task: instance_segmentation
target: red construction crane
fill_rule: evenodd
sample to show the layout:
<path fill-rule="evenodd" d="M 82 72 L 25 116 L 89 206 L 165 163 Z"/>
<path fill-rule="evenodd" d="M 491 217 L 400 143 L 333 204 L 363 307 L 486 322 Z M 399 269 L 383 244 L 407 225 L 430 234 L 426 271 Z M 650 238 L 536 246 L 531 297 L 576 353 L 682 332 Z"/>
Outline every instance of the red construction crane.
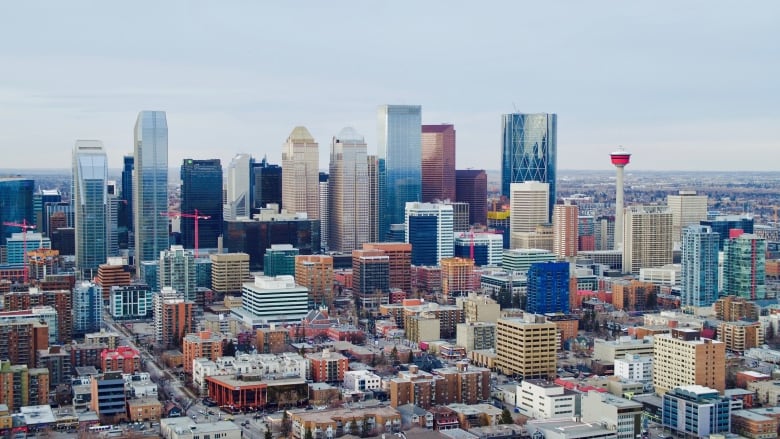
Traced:
<path fill-rule="evenodd" d="M 195 258 L 198 258 L 199 254 L 198 252 L 199 246 L 199 238 L 198 225 L 199 219 L 210 219 L 211 217 L 207 215 L 200 215 L 198 210 L 196 208 L 193 213 L 185 213 L 172 211 L 170 212 L 161 212 L 160 215 L 169 217 L 170 218 L 175 218 L 179 217 L 188 218 L 194 218 L 194 242 Z"/>
<path fill-rule="evenodd" d="M 21 223 L 11 222 L 3 222 L 3 225 L 7 226 L 20 227 L 23 231 L 23 254 L 24 276 L 23 274 L 24 283 L 27 284 L 28 280 L 29 267 L 27 261 L 27 231 L 36 228 L 36 226 L 32 224 L 28 224 L 24 218 Z"/>

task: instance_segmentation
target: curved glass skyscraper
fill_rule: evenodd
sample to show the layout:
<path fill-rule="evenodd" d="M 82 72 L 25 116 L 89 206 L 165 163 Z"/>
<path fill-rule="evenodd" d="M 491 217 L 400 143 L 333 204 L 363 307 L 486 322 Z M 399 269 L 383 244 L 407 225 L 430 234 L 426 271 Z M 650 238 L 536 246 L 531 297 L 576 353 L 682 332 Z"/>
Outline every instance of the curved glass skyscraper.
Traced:
<path fill-rule="evenodd" d="M 141 261 L 158 260 L 161 251 L 168 249 L 169 245 L 168 228 L 168 217 L 160 215 L 168 210 L 168 129 L 165 111 L 141 111 L 138 116 L 134 131 L 135 144 L 134 148 L 133 205 L 135 236 L 136 265 L 140 271 Z"/>
<path fill-rule="evenodd" d="M 545 113 L 529 114 L 514 113 L 502 115 L 502 195 L 509 197 L 511 184 L 529 181 L 537 181 L 549 184 L 549 205 L 548 220 L 550 219 L 556 198 L 557 115 Z"/>
<path fill-rule="evenodd" d="M 421 137 L 422 133 L 421 114 L 421 105 L 383 105 L 378 108 L 378 137 L 379 209 L 379 222 L 378 231 L 380 240 L 385 241 L 391 224 L 405 224 L 405 207 L 407 202 L 417 202 L 421 200 Z"/>

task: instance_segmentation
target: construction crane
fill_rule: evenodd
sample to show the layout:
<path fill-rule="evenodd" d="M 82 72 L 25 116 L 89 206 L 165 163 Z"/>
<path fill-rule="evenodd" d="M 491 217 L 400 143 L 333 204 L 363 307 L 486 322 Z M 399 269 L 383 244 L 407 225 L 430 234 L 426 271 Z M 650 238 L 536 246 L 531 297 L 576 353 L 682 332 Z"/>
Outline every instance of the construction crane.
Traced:
<path fill-rule="evenodd" d="M 160 215 L 165 216 L 171 218 L 194 218 L 194 244 L 195 258 L 199 258 L 199 230 L 198 225 L 200 219 L 210 219 L 211 217 L 207 215 L 200 215 L 198 210 L 196 208 L 193 213 L 185 213 L 172 211 L 170 212 L 161 212 Z"/>
<path fill-rule="evenodd" d="M 27 261 L 27 231 L 36 229 L 35 225 L 27 223 L 26 219 L 23 219 L 21 223 L 11 222 L 3 222 L 3 225 L 8 226 L 18 227 L 22 229 L 23 233 L 23 272 L 23 276 L 24 284 L 27 284 L 28 280 L 29 269 Z"/>

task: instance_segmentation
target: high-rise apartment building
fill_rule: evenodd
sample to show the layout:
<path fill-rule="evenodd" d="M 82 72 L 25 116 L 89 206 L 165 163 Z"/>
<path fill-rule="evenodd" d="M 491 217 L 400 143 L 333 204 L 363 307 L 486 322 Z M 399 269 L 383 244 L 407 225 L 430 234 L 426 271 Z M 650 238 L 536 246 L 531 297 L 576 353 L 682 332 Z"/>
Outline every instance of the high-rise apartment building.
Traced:
<path fill-rule="evenodd" d="M 711 306 L 718 298 L 718 266 L 720 235 L 707 226 L 690 225 L 683 228 L 682 236 L 682 246 L 681 275 L 682 279 L 681 292 L 683 306 L 706 307 Z"/>
<path fill-rule="evenodd" d="M 6 238 L 10 238 L 13 233 L 17 233 L 23 231 L 20 227 L 5 225 L 5 222 L 21 223 L 25 221 L 29 224 L 34 224 L 35 219 L 33 205 L 33 199 L 34 181 L 30 179 L 1 177 L 0 180 L 0 242 L 4 243 Z"/>
<path fill-rule="evenodd" d="M 624 273 L 638 274 L 641 268 L 657 268 L 672 263 L 673 250 L 672 229 L 672 215 L 666 206 L 633 206 L 625 208 L 625 216 L 623 240 L 623 261 L 622 265 Z"/>
<path fill-rule="evenodd" d="M 113 257 L 108 259 L 106 263 L 102 264 L 98 267 L 96 283 L 101 288 L 104 302 L 108 300 L 113 286 L 123 286 L 131 284 L 131 274 L 126 260 L 122 258 Z"/>
<path fill-rule="evenodd" d="M 448 204 L 409 202 L 406 206 L 405 214 L 406 242 L 412 245 L 412 265 L 425 266 L 437 266 L 443 258 L 453 258 L 454 250 L 453 213 L 452 206 Z"/>
<path fill-rule="evenodd" d="M 225 203 L 223 206 L 223 218 L 226 220 L 234 220 L 240 217 L 249 217 L 251 213 L 251 177 L 250 177 L 252 162 L 250 154 L 240 153 L 233 158 L 227 168 L 227 178 L 225 184 Z"/>
<path fill-rule="evenodd" d="M 557 115 L 544 113 L 534 114 L 522 114 L 516 113 L 502 115 L 502 155 L 501 172 L 502 196 L 511 197 L 511 184 L 529 181 L 535 181 L 549 184 L 547 220 L 543 221 L 548 223 L 556 200 L 557 150 Z"/>
<path fill-rule="evenodd" d="M 135 237 L 135 251 L 136 261 L 149 261 L 159 259 L 159 253 L 169 247 L 168 218 L 162 215 L 168 212 L 168 130 L 165 111 L 141 111 L 138 116 L 135 127 L 134 138 L 133 208 Z M 140 264 L 136 263 L 137 269 L 140 274 Z"/>
<path fill-rule="evenodd" d="M 496 348 L 496 366 L 503 374 L 520 376 L 524 379 L 533 378 L 544 378 L 550 380 L 554 379 L 556 375 L 556 353 L 558 346 L 558 330 L 555 323 L 547 322 L 543 316 L 529 314 L 521 318 L 513 318 L 499 319 L 497 323 Z"/>
<path fill-rule="evenodd" d="M 725 245 L 724 252 L 723 295 L 732 295 L 746 298 L 752 300 L 758 300 L 767 298 L 766 281 L 766 259 L 767 241 L 753 234 L 741 233 L 737 230 L 732 229 L 728 240 Z"/>
<path fill-rule="evenodd" d="M 182 246 L 171 246 L 170 250 L 160 252 L 159 261 L 158 278 L 160 290 L 166 287 L 172 288 L 179 295 L 187 301 L 195 301 L 196 291 L 196 279 L 195 260 L 192 252 L 184 249 Z"/>
<path fill-rule="evenodd" d="M 456 170 L 455 179 L 456 177 L 456 201 L 461 202 L 469 203 L 469 223 L 472 225 L 478 224 L 487 225 L 487 173 L 483 170 L 466 169 L 464 170 Z"/>
<path fill-rule="evenodd" d="M 97 285 L 91 282 L 81 282 L 74 288 L 72 297 L 73 309 L 73 331 L 74 335 L 79 336 L 89 333 L 98 331 L 102 328 L 103 304 L 103 298 L 101 288 Z"/>
<path fill-rule="evenodd" d="M 697 195 L 697 191 L 680 191 L 675 195 L 667 195 L 667 204 L 672 214 L 673 238 L 674 242 L 681 242 L 682 234 L 684 228 L 690 225 L 697 225 L 702 221 L 707 220 L 707 203 L 708 199 L 707 195 Z"/>
<path fill-rule="evenodd" d="M 556 204 L 553 209 L 553 251 L 557 257 L 563 259 L 576 257 L 578 250 L 578 222 L 579 218 L 578 211 L 578 207 L 574 205 Z"/>
<path fill-rule="evenodd" d="M 510 248 L 518 248 L 519 244 L 516 234 L 524 232 L 534 232 L 539 224 L 547 224 L 549 220 L 548 208 L 550 184 L 536 181 L 527 181 L 520 183 L 512 183 L 509 190 L 510 204 Z"/>
<path fill-rule="evenodd" d="M 307 288 L 309 292 L 309 309 L 316 309 L 320 306 L 332 307 L 333 299 L 333 257 L 324 255 L 300 255 L 295 257 L 295 279 L 296 283 Z"/>
<path fill-rule="evenodd" d="M 729 216 L 718 216 L 713 219 L 699 222 L 701 223 L 699 224 L 711 227 L 713 231 L 718 233 L 721 239 L 719 248 L 720 252 L 724 250 L 725 244 L 730 238 L 730 231 L 737 229 L 745 233 L 752 234 L 754 231 L 754 219 L 750 216 L 727 215 Z"/>
<path fill-rule="evenodd" d="M 210 217 L 198 219 L 198 248 L 216 248 L 218 238 L 222 231 L 223 213 L 222 196 L 223 174 L 220 159 L 200 160 L 184 159 L 181 168 L 181 202 L 180 209 L 183 214 L 205 216 Z M 187 216 L 181 216 L 181 237 L 184 248 L 190 249 L 195 248 L 195 218 Z"/>
<path fill-rule="evenodd" d="M 525 310 L 533 314 L 569 313 L 569 293 L 570 279 L 568 262 L 544 262 L 531 264 L 527 274 L 527 302 Z"/>
<path fill-rule="evenodd" d="M 171 288 L 166 287 L 153 296 L 154 316 L 155 338 L 156 343 L 164 348 L 168 348 L 181 345 L 183 337 L 194 330 L 194 302 L 185 300 Z"/>
<path fill-rule="evenodd" d="M 342 252 L 349 252 L 360 247 L 364 243 L 370 241 L 370 204 L 369 177 L 367 146 L 363 137 L 350 127 L 341 130 L 339 134 L 333 137 L 331 144 L 329 186 L 328 192 L 329 198 L 329 221 L 330 231 L 328 237 L 328 246 L 330 250 Z"/>
<path fill-rule="evenodd" d="M 411 268 L 412 248 L 411 244 L 399 242 L 385 242 L 383 243 L 374 242 L 363 244 L 363 250 L 382 250 L 388 258 L 389 266 L 389 275 L 388 288 L 396 288 L 408 293 L 411 292 Z"/>
<path fill-rule="evenodd" d="M 252 208 L 259 209 L 269 204 L 275 204 L 281 206 L 282 202 L 282 168 L 278 165 L 268 163 L 265 156 L 259 163 L 252 163 L 252 181 L 253 187 Z"/>
<path fill-rule="evenodd" d="M 405 207 L 407 202 L 419 202 L 421 198 L 421 164 L 422 160 L 421 143 L 421 107 L 413 105 L 383 105 L 378 108 L 378 134 L 377 138 L 379 189 L 379 224 L 378 228 L 379 240 L 385 241 L 390 230 L 390 224 L 404 224 Z"/>
<path fill-rule="evenodd" d="M 653 345 L 653 384 L 655 392 L 662 395 L 670 390 L 680 386 L 693 385 L 699 385 L 713 388 L 722 393 L 725 389 L 725 343 L 700 337 L 700 330 L 685 328 L 672 328 L 671 333 L 655 335 Z"/>
<path fill-rule="evenodd" d="M 319 148 L 313 137 L 305 127 L 297 126 L 293 130 L 282 147 L 282 208 L 292 213 L 306 213 L 309 219 L 320 219 L 319 204 Z"/>
<path fill-rule="evenodd" d="M 443 301 L 453 303 L 457 297 L 464 297 L 478 289 L 478 278 L 475 276 L 474 263 L 473 259 L 453 257 L 451 258 L 442 258 L 441 263 L 442 291 Z"/>
<path fill-rule="evenodd" d="M 421 155 L 422 159 L 421 166 L 422 177 L 421 186 L 421 202 L 433 202 L 449 200 L 456 201 L 456 184 L 455 175 L 456 153 L 456 132 L 453 124 L 441 124 L 439 125 L 422 125 L 421 144 Z"/>
<path fill-rule="evenodd" d="M 114 257 L 119 255 L 119 225 L 120 207 L 123 203 L 118 194 L 118 186 L 116 181 L 108 180 L 106 187 L 106 242 L 107 248 L 106 252 L 108 257 Z"/>

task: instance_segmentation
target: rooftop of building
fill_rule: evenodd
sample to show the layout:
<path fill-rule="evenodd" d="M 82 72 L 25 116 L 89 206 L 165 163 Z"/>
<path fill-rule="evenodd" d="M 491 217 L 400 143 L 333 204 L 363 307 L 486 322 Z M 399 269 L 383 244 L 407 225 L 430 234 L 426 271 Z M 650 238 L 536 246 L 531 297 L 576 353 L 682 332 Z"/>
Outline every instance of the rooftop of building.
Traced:
<path fill-rule="evenodd" d="M 609 435 L 610 431 L 606 429 L 599 424 L 583 423 L 568 419 L 557 419 L 537 420 L 533 419 L 528 421 L 526 429 L 531 430 L 537 429 L 548 430 L 555 430 L 559 434 L 565 433 L 565 436 L 570 439 L 585 438 L 596 436 Z"/>
<path fill-rule="evenodd" d="M 28 426 L 32 426 L 44 424 L 53 424 L 56 420 L 51 405 L 34 405 L 32 406 L 23 406 L 19 408 L 20 413 L 24 418 L 25 422 Z"/>
<path fill-rule="evenodd" d="M 241 430 L 239 426 L 233 422 L 229 421 L 221 421 L 205 423 L 197 423 L 188 417 L 176 417 L 174 418 L 164 418 L 160 421 L 162 428 L 169 428 L 174 431 L 182 432 L 187 431 L 196 432 L 200 434 L 208 434 L 229 431 L 239 431 Z"/>
<path fill-rule="evenodd" d="M 294 411 L 295 415 L 301 418 L 304 422 L 327 423 L 335 419 L 348 419 L 361 418 L 366 415 L 373 415 L 385 418 L 400 417 L 400 413 L 395 408 L 385 405 L 376 405 L 368 407 L 364 406 L 354 406 L 335 409 L 307 411 Z"/>
<path fill-rule="evenodd" d="M 768 422 L 773 421 L 773 417 L 764 416 L 766 415 L 750 410 L 746 410 L 736 410 L 731 412 L 732 416 L 740 417 L 746 419 L 756 422 Z"/>
<path fill-rule="evenodd" d="M 242 379 L 235 375 L 212 376 L 206 378 L 207 380 L 216 381 L 227 387 L 235 388 L 255 386 L 268 386 L 266 387 L 275 386 L 305 384 L 305 378 L 297 377 L 265 380 L 267 379 L 252 380 Z"/>

